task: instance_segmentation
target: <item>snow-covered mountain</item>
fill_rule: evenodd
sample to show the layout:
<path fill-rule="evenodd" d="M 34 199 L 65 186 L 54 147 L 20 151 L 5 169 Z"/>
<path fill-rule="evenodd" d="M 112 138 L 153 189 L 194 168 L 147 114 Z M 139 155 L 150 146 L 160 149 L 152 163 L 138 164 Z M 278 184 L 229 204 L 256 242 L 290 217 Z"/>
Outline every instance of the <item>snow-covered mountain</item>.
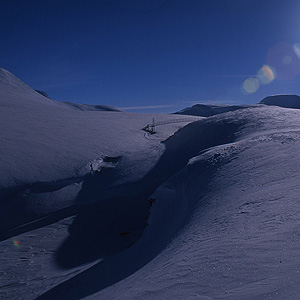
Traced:
<path fill-rule="evenodd" d="M 300 233 L 300 204 L 299 200 L 300 160 L 300 110 L 262 105 L 240 109 L 208 117 L 196 118 L 183 123 L 183 115 L 155 115 L 107 111 L 79 110 L 67 104 L 48 99 L 38 94 L 6 71 L 0 70 L 0 121 L 1 127 L 0 168 L 0 229 L 2 240 L 0 244 L 0 299 L 139 299 L 297 299 L 300 292 Z M 157 125 L 155 135 L 140 130 L 154 119 Z"/>
<path fill-rule="evenodd" d="M 188 107 L 182 110 L 175 113 L 175 114 L 192 115 L 197 116 L 208 117 L 219 114 L 231 111 L 233 111 L 241 109 L 247 108 L 250 106 L 242 105 L 213 105 L 197 104 L 190 107 Z"/>
<path fill-rule="evenodd" d="M 295 108 L 299 109 L 300 107 L 300 97 L 297 95 L 275 95 L 273 96 L 269 96 L 260 101 L 260 104 L 270 105 L 288 108 Z"/>

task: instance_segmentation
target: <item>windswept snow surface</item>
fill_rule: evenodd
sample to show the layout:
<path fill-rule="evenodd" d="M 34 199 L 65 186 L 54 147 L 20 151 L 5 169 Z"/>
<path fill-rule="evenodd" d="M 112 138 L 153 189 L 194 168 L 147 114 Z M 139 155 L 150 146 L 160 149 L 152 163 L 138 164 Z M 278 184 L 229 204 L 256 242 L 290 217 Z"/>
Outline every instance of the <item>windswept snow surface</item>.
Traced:
<path fill-rule="evenodd" d="M 1 169 L 1 224 L 3 240 L 0 244 L 0 298 L 7 299 L 183 299 L 198 300 L 221 299 L 298 299 L 300 292 L 300 218 L 299 182 L 300 178 L 300 110 L 268 106 L 253 107 L 221 114 L 188 124 L 174 123 L 158 127 L 154 136 L 140 130 L 155 117 L 159 121 L 174 119 L 174 115 L 148 115 L 98 111 L 80 111 L 48 99 L 26 89 L 26 93 L 14 87 L 15 92 L 0 95 L 1 133 L 2 145 L 0 149 Z"/>
<path fill-rule="evenodd" d="M 89 111 L 120 111 L 120 110 L 114 107 L 106 105 L 95 105 L 81 104 L 69 102 L 65 102 L 65 103 L 73 108 L 77 108 L 78 110 Z"/>

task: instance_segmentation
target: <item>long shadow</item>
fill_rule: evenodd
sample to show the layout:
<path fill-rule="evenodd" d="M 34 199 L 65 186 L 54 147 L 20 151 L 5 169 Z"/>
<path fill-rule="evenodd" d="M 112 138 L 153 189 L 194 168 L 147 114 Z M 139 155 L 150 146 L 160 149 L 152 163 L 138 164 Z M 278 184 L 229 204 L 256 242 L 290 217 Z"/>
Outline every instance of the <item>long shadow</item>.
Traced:
<path fill-rule="evenodd" d="M 71 268 L 103 258 L 107 257 L 131 246 L 141 237 L 146 224 L 146 219 L 150 205 L 147 200 L 136 197 L 129 198 L 125 197 L 117 197 L 119 198 L 108 199 L 81 209 L 76 218 L 73 222 L 69 229 L 70 235 L 64 242 L 58 250 L 56 256 L 56 261 L 60 267 L 67 269 Z"/>
<path fill-rule="evenodd" d="M 79 214 L 74 223 L 74 232 L 71 225 L 70 237 L 57 253 L 58 262 L 66 269 L 100 257 L 107 257 L 99 263 L 85 271 L 53 288 L 36 299 L 80 299 L 97 292 L 112 285 L 136 272 L 152 260 L 155 256 L 161 252 L 176 232 L 168 233 L 163 243 L 157 242 L 158 237 L 148 232 L 147 237 L 140 240 L 132 247 L 123 251 L 116 253 L 123 244 L 114 240 L 112 243 L 113 247 L 103 248 L 98 255 L 89 251 L 91 243 L 87 243 L 80 247 L 76 254 L 72 257 L 73 246 L 80 243 L 84 235 L 91 237 L 100 234 L 97 229 L 102 218 L 101 213 L 102 208 L 100 204 L 99 210 L 88 209 L 83 215 Z M 115 210 L 124 200 L 125 204 L 128 199 L 134 199 L 132 208 L 141 201 L 140 208 L 135 210 L 135 213 L 143 212 L 140 219 L 144 218 L 147 200 L 159 185 L 166 181 L 185 166 L 190 158 L 196 155 L 201 151 L 210 147 L 233 142 L 235 138 L 235 132 L 244 124 L 221 122 L 217 123 L 201 121 L 189 125 L 180 130 L 172 137 L 165 141 L 166 150 L 156 165 L 143 179 L 128 186 L 119 186 L 119 191 L 130 191 L 131 195 L 121 198 L 112 199 L 103 206 L 113 205 L 111 211 L 113 215 Z M 215 166 L 210 172 L 204 165 L 206 177 L 202 178 L 203 192 L 207 184 L 215 169 Z M 83 195 L 88 195 L 99 190 L 88 183 L 89 192 L 85 191 L 85 186 L 83 186 Z M 131 218 L 125 219 L 124 228 L 129 227 L 127 222 Z M 133 223 L 133 227 L 141 229 L 142 221 L 138 227 Z M 182 220 L 181 224 L 177 229 L 185 224 L 185 220 Z M 99 228 L 106 228 L 104 224 Z M 139 238 L 141 232 L 135 236 Z M 119 235 L 122 229 L 118 228 Z M 130 208 L 124 211 L 130 212 Z M 161 228 L 162 232 L 167 229 Z"/>
<path fill-rule="evenodd" d="M 79 206 L 90 202 L 89 206 L 82 207 L 70 229 L 70 236 L 58 251 L 56 258 L 57 263 L 64 268 L 71 268 L 96 259 L 106 257 L 132 244 L 142 235 L 149 209 L 148 199 L 156 189 L 160 185 L 184 167 L 190 158 L 196 155 L 203 149 L 233 141 L 237 125 L 209 124 L 203 123 L 199 130 L 198 126 L 193 130 L 192 126 L 184 130 L 179 131 L 175 136 L 165 141 L 166 151 L 152 170 L 143 178 L 136 182 L 111 188 L 107 187 L 109 183 L 114 181 L 118 175 L 118 169 L 109 169 L 103 177 L 101 172 L 85 181 L 77 199 Z M 114 196 L 105 200 L 98 201 L 104 198 L 105 192 Z"/>
<path fill-rule="evenodd" d="M 188 210 L 182 217 L 178 219 L 171 221 L 172 224 L 167 224 L 165 228 L 150 230 L 153 228 L 149 228 L 146 234 L 131 247 L 122 251 L 109 256 L 100 262 L 79 274 L 60 284 L 38 297 L 37 300 L 65 299 L 74 300 L 78 300 L 98 292 L 134 274 L 154 259 L 169 243 L 180 229 L 187 223 L 195 205 L 196 201 L 190 203 Z M 206 171 L 205 176 L 199 177 L 202 190 L 202 194 L 205 194 L 207 184 L 218 167 L 217 165 L 212 166 L 205 161 L 202 166 Z M 175 231 L 174 228 L 174 221 L 176 222 Z"/>
<path fill-rule="evenodd" d="M 78 209 L 77 205 L 74 205 L 59 209 L 54 212 L 46 213 L 26 210 L 26 205 L 36 205 L 35 200 L 28 200 L 27 196 L 30 194 L 37 194 L 50 193 L 56 191 L 73 184 L 88 180 L 93 176 L 89 174 L 81 177 L 71 178 L 50 182 L 37 182 L 30 184 L 23 185 L 12 188 L 1 190 L 0 197 L 1 201 L 0 224 L 0 241 L 4 240 L 13 236 L 39 228 L 56 222 L 62 219 L 77 213 Z"/>
<path fill-rule="evenodd" d="M 75 199 L 74 204 L 64 208 L 58 209 L 53 212 L 44 212 L 26 211 L 26 206 L 42 206 L 43 203 L 37 203 L 36 199 L 31 200 L 29 196 L 47 193 L 58 192 L 62 189 L 77 183 L 86 182 L 86 188 L 83 190 L 89 192 L 89 185 L 104 187 L 109 187 L 110 185 L 118 175 L 118 171 L 110 166 L 116 165 L 122 158 L 120 156 L 115 157 L 103 156 L 103 166 L 101 166 L 101 172 L 93 172 L 83 176 L 73 177 L 55 181 L 45 182 L 36 182 L 29 184 L 20 185 L 15 187 L 0 190 L 0 201 L 1 205 L 0 220 L 0 242 L 11 237 L 48 225 L 52 224 L 60 220 L 79 213 L 86 206 L 91 204 L 86 201 L 82 203 L 79 199 Z M 85 198 L 90 199 L 87 194 L 84 194 Z M 63 204 L 63 199 L 61 199 L 61 203 Z M 82 198 L 82 193 L 80 197 Z"/>
<path fill-rule="evenodd" d="M 57 222 L 68 217 L 76 215 L 79 211 L 77 206 L 75 205 L 69 207 L 56 211 L 56 212 L 41 218 L 37 219 L 33 218 L 32 220 L 28 219 L 29 222 L 26 223 L 10 229 L 4 231 L 0 233 L 0 242 L 7 239 L 33 230 L 38 229 Z M 16 214 L 12 217 L 17 218 Z"/>
<path fill-rule="evenodd" d="M 4 240 L 17 235 L 49 225 L 67 217 L 78 214 L 86 206 L 92 204 L 87 201 L 82 203 L 77 197 L 74 201 L 74 205 L 69 205 L 64 208 L 58 209 L 53 212 L 36 212 L 33 210 L 26 210 L 27 206 L 42 206 L 43 203 L 38 203 L 36 197 L 30 198 L 31 195 L 41 195 L 44 193 L 58 192 L 63 188 L 70 186 L 76 183 L 87 182 L 85 191 L 89 191 L 89 185 L 100 186 L 103 190 L 103 187 L 109 187 L 111 182 L 113 182 L 118 173 L 114 168 L 107 168 L 103 167 L 101 171 L 86 175 L 49 182 L 37 182 L 29 184 L 17 186 L 13 188 L 3 189 L 0 192 L 1 211 L 0 214 L 0 241 Z M 103 159 L 104 163 L 116 164 L 122 157 L 104 157 Z M 59 202 L 59 196 L 57 196 L 57 202 Z M 61 203 L 63 204 L 63 199 L 61 199 Z M 92 197 L 85 197 L 88 199 Z"/>

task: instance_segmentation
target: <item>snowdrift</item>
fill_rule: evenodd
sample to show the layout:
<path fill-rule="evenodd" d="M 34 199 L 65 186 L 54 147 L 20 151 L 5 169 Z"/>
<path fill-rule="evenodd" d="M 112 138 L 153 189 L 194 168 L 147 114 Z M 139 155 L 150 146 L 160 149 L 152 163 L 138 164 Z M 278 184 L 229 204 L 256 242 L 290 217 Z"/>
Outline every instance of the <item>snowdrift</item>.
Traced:
<path fill-rule="evenodd" d="M 8 78 L 3 75 L 0 98 L 0 114 L 2 146 L 0 150 L 1 170 L 0 177 L 1 233 L 0 252 L 1 278 L 0 299 L 201 299 L 296 299 L 300 293 L 299 227 L 300 110 L 261 105 L 226 112 L 190 123 L 173 123 L 157 126 L 155 135 L 140 130 L 154 118 L 163 121 L 183 116 L 134 114 L 124 112 L 79 110 L 63 103 L 59 103 L 38 94 L 3 70 Z"/>

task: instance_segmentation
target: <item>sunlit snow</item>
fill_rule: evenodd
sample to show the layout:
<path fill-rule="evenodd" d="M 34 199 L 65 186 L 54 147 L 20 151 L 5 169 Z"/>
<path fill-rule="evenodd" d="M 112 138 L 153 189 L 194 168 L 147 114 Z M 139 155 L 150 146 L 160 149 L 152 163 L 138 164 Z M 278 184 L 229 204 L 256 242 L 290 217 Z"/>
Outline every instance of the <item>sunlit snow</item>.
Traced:
<path fill-rule="evenodd" d="M 91 106 L 57 102 L 36 92 L 6 70 L 0 69 L 0 205 L 0 299 L 184 299 L 189 300 L 230 299 L 298 299 L 300 292 L 300 198 L 300 110 L 286 107 L 300 107 L 297 96 L 276 96 L 253 106 L 194 106 L 175 114 L 146 114 L 128 113 L 106 106 Z M 153 134 L 142 129 L 154 119 L 157 125 Z M 178 122 L 184 118 L 190 121 Z"/>

